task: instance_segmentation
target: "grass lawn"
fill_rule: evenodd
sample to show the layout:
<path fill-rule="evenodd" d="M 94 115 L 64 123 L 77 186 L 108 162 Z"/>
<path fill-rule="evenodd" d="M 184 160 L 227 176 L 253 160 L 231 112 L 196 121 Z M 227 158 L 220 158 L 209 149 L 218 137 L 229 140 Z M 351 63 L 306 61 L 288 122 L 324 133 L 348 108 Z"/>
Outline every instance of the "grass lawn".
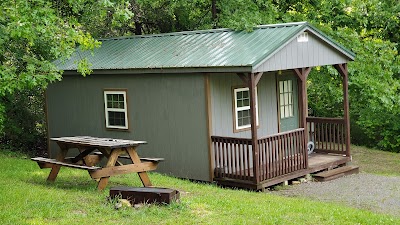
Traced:
<path fill-rule="evenodd" d="M 377 174 L 384 175 L 396 176 L 400 176 L 400 153 L 396 153 L 377 150 L 364 147 L 360 146 L 352 146 L 351 151 L 353 158 L 353 164 L 360 166 L 360 171 L 364 172 Z"/>
<path fill-rule="evenodd" d="M 115 210 L 113 204 L 107 200 L 109 188 L 102 192 L 97 191 L 95 182 L 91 180 L 86 171 L 62 168 L 55 183 L 46 183 L 46 178 L 50 169 L 39 169 L 38 165 L 22 156 L 2 151 L 0 155 L 0 224 L 7 224 L 400 224 L 400 219 L 386 215 L 373 213 L 366 210 L 360 210 L 336 204 L 318 202 L 305 199 L 281 197 L 266 193 L 237 190 L 225 189 L 209 184 L 200 184 L 153 173 L 149 175 L 155 186 L 173 188 L 181 191 L 181 202 L 165 206 L 148 205 L 138 209 L 130 208 Z M 108 187 L 120 185 L 141 186 L 140 181 L 136 174 L 111 178 Z"/>

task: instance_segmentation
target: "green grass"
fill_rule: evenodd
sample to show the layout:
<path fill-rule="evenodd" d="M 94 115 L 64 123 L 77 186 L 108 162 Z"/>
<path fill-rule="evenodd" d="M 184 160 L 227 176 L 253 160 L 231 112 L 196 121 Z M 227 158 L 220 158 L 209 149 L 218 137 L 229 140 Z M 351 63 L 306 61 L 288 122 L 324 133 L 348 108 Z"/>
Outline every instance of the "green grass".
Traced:
<path fill-rule="evenodd" d="M 0 157 L 0 224 L 7 224 L 148 224 L 400 224 L 400 218 L 390 216 L 352 208 L 337 204 L 325 203 L 298 198 L 288 198 L 265 193 L 240 190 L 223 189 L 214 185 L 197 183 L 152 173 L 150 177 L 155 186 L 173 188 L 181 191 L 181 202 L 166 206 L 148 205 L 138 209 L 130 208 L 115 210 L 113 204 L 107 200 L 109 188 L 102 192 L 96 191 L 96 183 L 90 179 L 86 171 L 63 168 L 54 184 L 45 182 L 49 169 L 40 170 L 36 163 L 19 155 L 1 152 Z M 136 174 L 111 178 L 108 187 L 120 185 L 140 186 L 140 181 Z"/>
<path fill-rule="evenodd" d="M 353 159 L 353 164 L 360 166 L 360 171 L 368 173 L 372 173 L 376 174 L 394 176 L 400 176 L 400 153 L 396 153 L 371 149 L 365 147 L 359 146 L 351 146 L 351 152 Z"/>

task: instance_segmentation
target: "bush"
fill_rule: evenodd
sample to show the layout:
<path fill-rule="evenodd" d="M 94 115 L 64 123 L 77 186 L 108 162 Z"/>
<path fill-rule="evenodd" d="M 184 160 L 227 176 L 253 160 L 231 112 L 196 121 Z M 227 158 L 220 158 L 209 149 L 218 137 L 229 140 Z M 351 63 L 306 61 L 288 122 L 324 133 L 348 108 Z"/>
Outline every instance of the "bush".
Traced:
<path fill-rule="evenodd" d="M 46 151 L 46 135 L 45 114 L 44 109 L 45 105 L 44 90 L 39 89 L 18 91 L 11 95 L 3 96 L 0 104 L 3 109 L 3 127 L 0 138 L 1 143 L 8 149 L 10 149 L 26 153 L 30 155 L 43 155 Z"/>

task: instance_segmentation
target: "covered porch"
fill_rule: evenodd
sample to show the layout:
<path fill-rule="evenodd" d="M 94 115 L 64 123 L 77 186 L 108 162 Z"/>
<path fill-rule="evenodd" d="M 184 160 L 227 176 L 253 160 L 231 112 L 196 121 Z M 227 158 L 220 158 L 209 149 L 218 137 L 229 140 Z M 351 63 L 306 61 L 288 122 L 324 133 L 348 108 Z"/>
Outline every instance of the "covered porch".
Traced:
<path fill-rule="evenodd" d="M 321 118 L 308 116 L 307 90 L 306 81 L 312 67 L 290 69 L 297 77 L 298 84 L 299 128 L 262 137 L 258 137 L 256 113 L 256 97 L 257 85 L 263 75 L 263 72 L 251 73 L 246 74 L 242 73 L 237 74 L 249 89 L 250 101 L 251 138 L 226 137 L 222 136 L 211 136 L 212 161 L 213 169 L 213 179 L 223 185 L 247 188 L 258 190 L 289 180 L 298 178 L 309 174 L 343 165 L 351 161 L 350 148 L 350 130 L 347 63 L 333 65 L 342 77 L 344 114 L 342 118 Z M 312 154 L 308 152 L 307 145 L 311 141 L 316 146 Z"/>

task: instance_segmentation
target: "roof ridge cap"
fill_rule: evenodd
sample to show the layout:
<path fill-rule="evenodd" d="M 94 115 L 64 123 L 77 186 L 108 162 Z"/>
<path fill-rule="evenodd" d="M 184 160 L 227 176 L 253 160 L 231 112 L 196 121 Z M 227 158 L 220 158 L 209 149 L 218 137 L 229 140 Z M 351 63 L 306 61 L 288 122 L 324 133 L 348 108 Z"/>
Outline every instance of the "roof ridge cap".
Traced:
<path fill-rule="evenodd" d="M 257 28 L 262 29 L 267 28 L 271 28 L 286 27 L 293 26 L 304 25 L 302 26 L 307 25 L 308 25 L 310 24 L 306 21 L 303 21 L 299 22 L 284 23 L 274 24 L 259 25 L 254 28 Z"/>
<path fill-rule="evenodd" d="M 142 35 L 126 36 L 118 37 L 102 38 L 96 39 L 100 41 L 117 40 L 124 40 L 128 39 L 145 38 L 157 37 L 172 36 L 189 35 L 200 34 L 215 33 L 226 32 L 235 31 L 229 28 L 219 28 L 217 29 L 199 30 L 187 31 L 173 32 L 169 33 L 149 34 Z"/>
<path fill-rule="evenodd" d="M 119 40 L 123 40 L 141 38 L 161 37 L 170 36 L 190 35 L 201 34 L 213 33 L 228 32 L 235 32 L 235 30 L 230 28 L 220 28 L 216 29 L 212 29 L 198 30 L 188 31 L 172 32 L 168 33 L 150 34 L 141 35 L 127 36 L 118 37 L 102 38 L 96 39 L 100 41 Z M 300 22 L 282 23 L 277 24 L 273 24 L 259 25 L 253 28 L 258 29 L 272 28 L 285 27 L 301 25 L 308 25 L 308 22 L 304 21 Z"/>

